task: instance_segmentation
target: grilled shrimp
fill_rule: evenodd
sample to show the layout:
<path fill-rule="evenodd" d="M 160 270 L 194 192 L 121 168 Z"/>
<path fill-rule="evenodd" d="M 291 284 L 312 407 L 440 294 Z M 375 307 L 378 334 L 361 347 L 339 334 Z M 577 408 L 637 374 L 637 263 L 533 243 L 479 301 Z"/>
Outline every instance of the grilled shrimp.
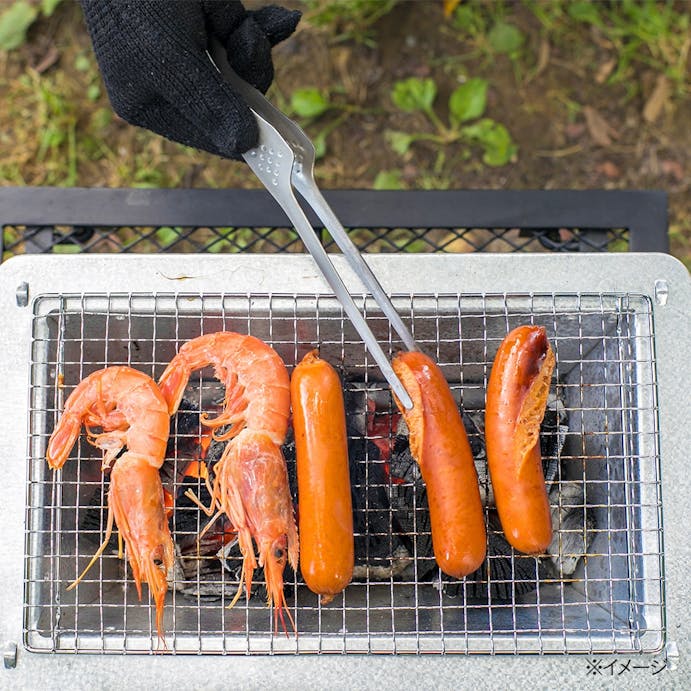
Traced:
<path fill-rule="evenodd" d="M 188 493 L 213 520 L 223 514 L 227 515 L 238 534 L 238 541 L 243 557 L 243 579 L 247 596 L 250 592 L 253 573 L 258 563 L 265 571 L 269 606 L 274 605 L 274 627 L 280 617 L 285 630 L 283 611 L 286 607 L 283 585 L 283 572 L 287 561 L 295 570 L 298 562 L 298 538 L 288 481 L 287 469 L 281 449 L 287 430 L 290 406 L 289 377 L 283 361 L 271 347 L 255 337 L 231 332 L 219 332 L 201 336 L 184 344 L 165 370 L 159 382 L 160 389 L 167 402 L 170 415 L 176 412 L 191 372 L 213 365 L 216 377 L 225 385 L 224 411 L 213 420 L 204 415 L 201 422 L 212 429 L 216 440 L 229 442 L 214 469 L 214 484 L 209 488 L 212 503 L 204 508 L 192 493 Z M 236 603 L 241 593 L 241 587 L 230 606 Z M 252 540 L 256 543 L 259 557 L 257 561 Z M 285 610 L 295 631 L 295 626 L 289 611 Z M 221 434 L 219 427 L 231 426 Z"/>
<path fill-rule="evenodd" d="M 128 557 L 140 600 L 142 580 L 148 584 L 156 605 L 156 623 L 159 640 L 164 641 L 163 608 L 167 585 L 167 572 L 173 566 L 174 550 L 165 513 L 163 490 L 158 469 L 163 463 L 169 431 L 169 417 L 166 404 L 155 382 L 145 374 L 126 366 L 113 366 L 94 372 L 81 381 L 68 398 L 62 415 L 49 440 L 46 458 L 51 468 L 58 469 L 64 465 L 84 424 L 89 442 L 104 451 L 102 470 L 111 469 L 106 536 L 90 563 L 69 589 L 78 584 L 105 549 L 115 523 L 125 543 Z M 124 446 L 126 451 L 118 457 Z"/>

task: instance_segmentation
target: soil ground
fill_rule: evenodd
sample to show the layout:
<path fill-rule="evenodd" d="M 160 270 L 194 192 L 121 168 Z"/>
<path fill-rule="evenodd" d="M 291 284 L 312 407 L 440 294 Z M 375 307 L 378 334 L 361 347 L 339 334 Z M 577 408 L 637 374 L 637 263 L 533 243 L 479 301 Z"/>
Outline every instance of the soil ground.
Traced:
<path fill-rule="evenodd" d="M 334 107 L 316 119 L 303 122 L 312 138 L 327 128 L 326 151 L 316 170 L 324 188 L 371 188 L 381 171 L 390 172 L 396 185 L 406 188 L 662 189 L 669 193 L 671 250 L 691 267 L 691 201 L 689 194 L 691 100 L 685 78 L 654 96 L 662 78 L 660 67 L 634 60 L 625 75 L 612 83 L 611 74 L 618 58 L 617 47 L 591 26 L 559 31 L 546 29 L 525 2 L 481 7 L 481 11 L 497 10 L 526 37 L 522 49 L 513 57 L 488 49 L 486 35 L 467 35 L 444 16 L 440 0 L 402 1 L 372 26 L 370 45 L 339 38 L 340 26 L 317 27 L 308 15 L 293 37 L 275 49 L 276 80 L 269 95 L 280 107 L 289 108 L 291 95 L 299 88 L 316 87 L 327 93 Z M 41 19 L 30 30 L 26 45 L 9 53 L 0 53 L 0 185 L 251 187 L 258 185 L 244 165 L 188 149 L 131 126 L 112 114 L 77 3 L 65 0 L 50 19 Z M 487 115 L 506 126 L 519 150 L 514 161 L 498 168 L 484 165 L 479 151 L 453 144 L 443 148 L 427 143 L 415 143 L 404 156 L 394 152 L 386 140 L 385 131 L 430 132 L 433 128 L 425 115 L 398 111 L 390 97 L 394 82 L 413 76 L 434 79 L 439 89 L 434 111 L 446 122 L 448 94 L 467 78 L 481 77 L 489 81 Z M 679 3 L 679 12 L 689 13 L 689 5 Z M 688 70 L 688 43 L 682 58 Z"/>

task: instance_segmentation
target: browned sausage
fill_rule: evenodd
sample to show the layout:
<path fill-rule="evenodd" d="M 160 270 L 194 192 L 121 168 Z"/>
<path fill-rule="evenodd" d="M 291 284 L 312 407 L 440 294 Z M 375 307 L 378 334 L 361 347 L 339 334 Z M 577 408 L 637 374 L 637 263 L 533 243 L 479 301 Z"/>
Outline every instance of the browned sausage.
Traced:
<path fill-rule="evenodd" d="M 485 430 L 488 465 L 499 517 L 507 540 L 516 549 L 527 554 L 539 554 L 545 551 L 552 539 L 552 527 L 549 503 L 542 466 L 539 442 L 540 425 L 544 416 L 555 359 L 543 326 L 521 326 L 510 332 L 501 344 L 494 361 L 488 385 L 486 408 Z"/>
<path fill-rule="evenodd" d="M 300 568 L 306 584 L 314 592 L 320 595 L 322 604 L 326 604 L 349 583 L 352 577 L 354 561 L 354 537 L 345 412 L 340 379 L 331 365 L 320 358 L 316 350 L 307 354 L 294 370 L 291 379 L 291 397 L 296 447 L 300 549 Z"/>
<path fill-rule="evenodd" d="M 486 537 L 484 515 L 472 453 L 457 405 L 439 367 L 427 356 L 420 352 L 404 352 L 393 358 L 393 368 L 413 401 L 413 409 L 407 410 L 396 400 L 409 429 L 410 449 L 419 466 L 427 490 L 433 547 L 436 561 L 443 572 L 455 578 L 461 578 L 477 570 L 485 559 L 486 549 Z"/>

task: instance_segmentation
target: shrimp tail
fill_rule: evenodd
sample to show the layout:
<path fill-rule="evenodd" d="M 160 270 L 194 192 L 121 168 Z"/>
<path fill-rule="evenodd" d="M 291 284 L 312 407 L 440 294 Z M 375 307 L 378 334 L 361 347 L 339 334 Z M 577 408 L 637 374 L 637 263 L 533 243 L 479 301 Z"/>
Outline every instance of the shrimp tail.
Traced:
<path fill-rule="evenodd" d="M 184 357 L 180 354 L 173 358 L 161 376 L 158 383 L 159 388 L 168 406 L 168 411 L 171 416 L 176 413 L 180 404 L 192 370 L 187 364 Z"/>
<path fill-rule="evenodd" d="M 81 418 L 74 413 L 65 411 L 59 421 L 50 438 L 46 455 L 49 466 L 53 469 L 58 469 L 62 467 L 66 461 L 80 433 L 82 424 Z"/>

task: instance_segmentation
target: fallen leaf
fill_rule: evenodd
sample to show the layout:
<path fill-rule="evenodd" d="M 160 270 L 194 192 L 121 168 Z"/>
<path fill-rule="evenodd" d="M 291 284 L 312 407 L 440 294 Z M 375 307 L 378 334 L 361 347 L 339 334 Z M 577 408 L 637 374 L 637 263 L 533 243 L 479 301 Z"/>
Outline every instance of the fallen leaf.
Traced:
<path fill-rule="evenodd" d="M 596 166 L 596 171 L 602 174 L 606 177 L 610 179 L 618 179 L 621 174 L 620 169 L 611 161 L 605 161 L 600 164 Z"/>
<path fill-rule="evenodd" d="M 417 167 L 414 165 L 409 163 L 404 166 L 402 170 L 402 174 L 403 178 L 409 181 L 414 180 L 418 177 L 419 172 Z"/>
<path fill-rule="evenodd" d="M 542 73 L 547 66 L 549 62 L 550 54 L 550 44 L 547 39 L 543 39 L 541 42 L 538 55 L 538 59 L 534 76 L 537 76 Z"/>
<path fill-rule="evenodd" d="M 612 58 L 612 59 L 606 61 L 601 64 L 596 72 L 595 79 L 598 84 L 602 84 L 609 77 L 617 63 L 616 59 Z"/>
<path fill-rule="evenodd" d="M 59 52 L 54 44 L 51 44 L 45 54 L 34 67 L 35 70 L 39 75 L 45 72 L 57 62 L 60 56 Z"/>
<path fill-rule="evenodd" d="M 583 110 L 586 120 L 586 124 L 590 135 L 595 142 L 601 146 L 607 146 L 611 145 L 613 139 L 618 139 L 618 133 L 605 119 L 596 109 L 590 106 L 585 106 Z"/>
<path fill-rule="evenodd" d="M 579 138 L 583 134 L 585 130 L 585 125 L 582 123 L 567 123 L 564 128 L 564 132 L 567 138 L 574 140 Z"/>
<path fill-rule="evenodd" d="M 682 166 L 678 161 L 670 160 L 664 160 L 660 162 L 660 168 L 662 173 L 673 178 L 678 182 L 682 182 L 684 178 L 684 170 Z"/>
<path fill-rule="evenodd" d="M 348 68 L 351 55 L 351 50 L 347 47 L 344 46 L 337 50 L 336 49 L 333 59 L 333 63 L 339 74 L 341 83 L 348 94 L 353 94 L 355 91 L 355 81 L 353 77 L 352 70 Z"/>
<path fill-rule="evenodd" d="M 669 83 L 665 75 L 660 74 L 657 79 L 655 86 L 643 109 L 643 117 L 646 122 L 651 123 L 655 122 L 659 117 L 664 107 L 668 100 L 670 93 Z"/>
<path fill-rule="evenodd" d="M 590 35 L 594 43 L 599 47 L 605 50 L 611 50 L 614 46 L 613 42 L 606 37 L 598 26 L 592 25 L 590 28 Z"/>
<path fill-rule="evenodd" d="M 548 158 L 561 158 L 573 155 L 582 151 L 583 147 L 581 144 L 576 144 L 565 148 L 553 150 L 535 150 L 534 153 L 538 156 Z"/>
<path fill-rule="evenodd" d="M 525 83 L 528 84 L 542 73 L 548 66 L 550 59 L 550 45 L 547 39 L 543 38 L 540 44 L 536 66 L 532 73 L 526 78 Z"/>
<path fill-rule="evenodd" d="M 565 243 L 572 241 L 576 237 L 574 232 L 570 229 L 564 228 L 559 228 L 559 236 L 560 242 Z"/>
<path fill-rule="evenodd" d="M 476 245 L 472 243 L 475 241 L 479 246 L 487 241 L 482 237 L 477 237 L 482 231 L 469 230 L 465 232 L 463 236 L 459 237 L 454 233 L 450 233 L 447 237 L 442 239 L 438 244 L 439 247 L 443 247 L 445 253 L 472 253 L 476 251 Z"/>
<path fill-rule="evenodd" d="M 448 18 L 452 15 L 457 6 L 460 4 L 461 0 L 443 0 L 444 16 Z"/>

